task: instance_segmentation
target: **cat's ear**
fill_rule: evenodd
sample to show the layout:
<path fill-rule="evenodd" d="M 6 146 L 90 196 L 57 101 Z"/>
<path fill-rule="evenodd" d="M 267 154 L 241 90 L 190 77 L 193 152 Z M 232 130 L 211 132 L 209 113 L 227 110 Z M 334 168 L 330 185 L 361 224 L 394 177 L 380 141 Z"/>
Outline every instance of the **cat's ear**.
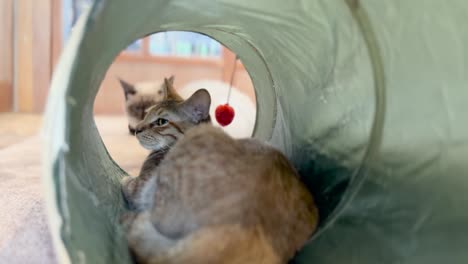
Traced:
<path fill-rule="evenodd" d="M 171 77 L 167 78 L 164 79 L 164 84 L 162 88 L 162 92 L 164 100 L 173 100 L 180 101 L 184 100 L 180 96 L 175 90 L 174 85 L 174 80 L 175 78 L 173 74 Z"/>
<path fill-rule="evenodd" d="M 175 77 L 176 76 L 172 75 L 168 78 L 164 80 L 171 85 L 169 86 L 173 86 L 174 84 Z"/>
<path fill-rule="evenodd" d="M 205 89 L 199 89 L 190 97 L 181 104 L 182 111 L 188 115 L 193 122 L 198 123 L 204 120 L 208 119 L 211 102 L 211 98 L 209 92 Z"/>
<path fill-rule="evenodd" d="M 127 98 L 129 97 L 127 96 L 136 94 L 136 90 L 134 86 L 134 85 L 131 84 L 119 78 L 118 79 L 124 91 L 125 97 L 125 99 L 129 99 Z"/>
<path fill-rule="evenodd" d="M 167 80 L 166 78 L 164 79 L 164 83 L 165 84 L 161 85 L 160 91 L 159 89 L 161 96 L 162 94 L 162 100 L 167 100 L 169 96 L 169 89 Z"/>
<path fill-rule="evenodd" d="M 174 79 L 175 79 L 174 75 L 172 75 L 168 78 L 164 78 L 164 87 L 165 85 L 168 91 L 169 91 L 173 89 L 174 87 Z"/>

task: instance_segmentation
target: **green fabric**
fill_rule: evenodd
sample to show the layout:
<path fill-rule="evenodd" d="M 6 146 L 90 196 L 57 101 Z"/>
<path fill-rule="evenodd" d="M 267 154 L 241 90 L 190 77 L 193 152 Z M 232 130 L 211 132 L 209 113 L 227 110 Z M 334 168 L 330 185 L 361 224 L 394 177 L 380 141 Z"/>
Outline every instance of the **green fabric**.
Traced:
<path fill-rule="evenodd" d="M 137 38 L 159 31 L 176 30 L 196 31 L 213 37 L 237 53 L 249 72 L 256 90 L 258 112 L 255 136 L 267 140 L 282 150 L 294 162 L 317 197 L 322 214 L 321 230 L 300 253 L 295 262 L 324 264 L 349 263 L 363 264 L 386 263 L 468 263 L 468 210 L 464 209 L 468 201 L 468 145 L 467 98 L 468 54 L 463 47 L 468 41 L 468 27 L 464 26 L 468 11 L 468 2 L 463 0 L 442 1 L 430 0 L 362 0 L 362 8 L 369 16 L 383 63 L 386 80 L 385 115 L 374 118 L 376 106 L 373 64 L 361 30 L 344 0 L 310 0 L 306 1 L 252 0 L 137 0 L 96 1 L 88 17 L 83 18 L 74 30 L 54 77 L 47 112 L 44 179 L 48 189 L 52 231 L 60 236 L 55 241 L 56 248 L 64 245 L 72 263 L 128 263 L 130 259 L 122 233 L 116 222 L 124 207 L 118 181 L 125 173 L 111 160 L 100 138 L 92 117 L 93 102 L 106 70 L 118 53 Z M 364 151 L 374 146 L 370 141 L 373 123 L 384 119 L 383 141 L 378 154 L 367 158 Z M 338 210 L 328 217 L 337 205 Z"/>

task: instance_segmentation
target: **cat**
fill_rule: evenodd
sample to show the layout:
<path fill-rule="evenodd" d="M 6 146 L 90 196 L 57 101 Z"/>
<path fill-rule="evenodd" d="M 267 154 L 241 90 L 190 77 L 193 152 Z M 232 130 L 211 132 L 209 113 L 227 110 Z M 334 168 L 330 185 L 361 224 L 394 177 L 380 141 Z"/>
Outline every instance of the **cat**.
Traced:
<path fill-rule="evenodd" d="M 138 263 L 164 264 L 181 263 L 205 264 L 286 263 L 305 243 L 316 229 L 318 221 L 318 212 L 312 196 L 300 181 L 297 173 L 285 156 L 278 150 L 256 139 L 234 139 L 221 129 L 212 125 L 209 113 L 211 98 L 206 89 L 200 89 L 186 100 L 176 99 L 168 93 L 161 102 L 150 108 L 145 118 L 136 128 L 136 135 L 141 145 L 151 151 L 144 163 L 138 177 L 125 177 L 122 181 L 122 192 L 133 211 L 125 214 L 122 218 L 128 244 Z"/>
<path fill-rule="evenodd" d="M 142 121 L 146 113 L 147 109 L 162 100 L 163 96 L 162 94 L 165 88 L 165 83 L 155 82 L 143 82 L 132 84 L 120 79 L 120 83 L 124 91 L 126 106 L 125 106 L 128 123 L 128 130 L 131 135 L 135 135 L 135 128 L 138 123 Z M 255 105 L 250 98 L 233 86 L 231 92 L 230 105 L 236 110 L 236 115 L 232 123 L 228 126 L 222 128 L 230 135 L 236 138 L 250 137 L 252 135 L 255 123 L 256 111 Z M 176 94 L 183 98 L 187 98 L 196 91 L 200 87 L 204 87 L 210 94 L 213 104 L 218 105 L 226 103 L 229 85 L 223 82 L 214 80 L 198 80 L 189 83 L 180 88 Z M 168 80 L 173 90 L 174 86 L 175 77 L 171 76 Z M 214 115 L 214 109 L 210 109 L 210 114 Z M 214 123 L 215 127 L 220 124 Z"/>
<path fill-rule="evenodd" d="M 127 116 L 128 124 L 128 130 L 131 135 L 135 135 L 135 128 L 138 123 L 142 121 L 148 109 L 153 106 L 164 98 L 164 91 L 167 90 L 167 83 L 169 83 L 172 88 L 174 81 L 174 76 L 170 77 L 165 79 L 165 82 L 161 83 L 155 82 L 143 82 L 132 84 L 119 78 L 120 85 L 123 89 L 125 97 L 125 111 Z"/>

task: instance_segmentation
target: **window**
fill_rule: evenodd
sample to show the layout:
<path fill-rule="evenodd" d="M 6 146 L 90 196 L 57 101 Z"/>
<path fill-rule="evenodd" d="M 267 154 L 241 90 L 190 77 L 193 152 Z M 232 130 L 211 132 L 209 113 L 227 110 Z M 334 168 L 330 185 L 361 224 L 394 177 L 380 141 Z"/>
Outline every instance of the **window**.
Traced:
<path fill-rule="evenodd" d="M 203 57 L 221 57 L 221 44 L 218 42 L 204 35 L 191 32 L 161 32 L 149 36 L 149 52 L 151 55 L 162 56 L 170 56 L 170 55 L 182 57 L 188 57 L 192 56 Z"/>
<path fill-rule="evenodd" d="M 61 13 L 62 21 L 62 40 L 64 44 L 68 38 L 70 34 L 71 29 L 85 9 L 91 7 L 93 0 L 62 0 L 62 15 Z"/>
<path fill-rule="evenodd" d="M 223 48 L 220 43 L 204 35 L 191 32 L 173 31 L 171 32 L 160 32 L 138 40 L 129 45 L 122 53 L 125 58 L 142 59 L 153 59 L 159 57 L 170 57 L 172 56 L 180 58 L 194 58 L 218 59 L 223 56 Z M 69 36 L 72 28 L 75 23 L 84 10 L 92 5 L 93 0 L 62 0 L 62 42 L 65 43 Z"/>

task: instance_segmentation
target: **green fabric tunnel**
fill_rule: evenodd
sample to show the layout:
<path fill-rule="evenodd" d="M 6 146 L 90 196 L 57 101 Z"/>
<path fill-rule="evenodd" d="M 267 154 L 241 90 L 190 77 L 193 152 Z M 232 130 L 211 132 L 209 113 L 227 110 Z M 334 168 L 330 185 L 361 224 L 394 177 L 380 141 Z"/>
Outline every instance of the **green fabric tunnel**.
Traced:
<path fill-rule="evenodd" d="M 249 1 L 245 0 L 98 0 L 75 27 L 54 75 L 46 116 L 44 155 L 44 181 L 47 188 L 48 212 L 55 247 L 60 263 L 129 263 L 130 259 L 122 233 L 117 223 L 119 215 L 124 209 L 118 180 L 126 174 L 111 158 L 101 140 L 93 119 L 93 102 L 106 70 L 120 51 L 135 39 L 160 31 L 179 30 L 199 32 L 216 39 L 238 54 L 249 73 L 255 86 L 258 110 L 254 136 L 268 141 L 282 150 L 294 163 L 317 198 L 322 218 L 320 229 L 294 260 L 298 263 L 332 264 L 417 263 L 468 263 L 468 161 L 468 53 L 465 46 L 468 42 L 468 29 L 465 25 L 468 14 L 468 2 L 464 0 L 439 1 L 433 0 L 353 0 L 296 0 L 292 1 L 266 0 Z"/>

